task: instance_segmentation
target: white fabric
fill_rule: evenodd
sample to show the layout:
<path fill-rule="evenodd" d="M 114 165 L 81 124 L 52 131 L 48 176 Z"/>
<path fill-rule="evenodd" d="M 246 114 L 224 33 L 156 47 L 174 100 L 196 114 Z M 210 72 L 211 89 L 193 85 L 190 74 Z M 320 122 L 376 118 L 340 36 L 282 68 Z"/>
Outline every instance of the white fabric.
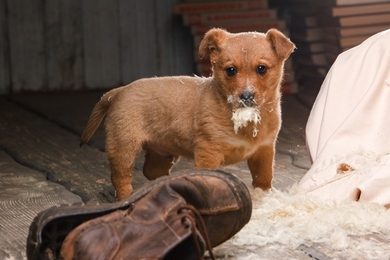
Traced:
<path fill-rule="evenodd" d="M 306 128 L 307 143 L 313 164 L 310 169 L 298 185 L 310 194 L 326 199 L 332 199 L 340 201 L 348 198 L 358 200 L 362 202 L 375 202 L 390 206 L 390 63 L 390 29 L 372 36 L 361 44 L 339 55 L 326 77 L 310 114 Z M 344 171 L 338 170 L 342 163 L 349 165 L 351 170 Z M 359 189 L 361 194 L 359 199 Z"/>

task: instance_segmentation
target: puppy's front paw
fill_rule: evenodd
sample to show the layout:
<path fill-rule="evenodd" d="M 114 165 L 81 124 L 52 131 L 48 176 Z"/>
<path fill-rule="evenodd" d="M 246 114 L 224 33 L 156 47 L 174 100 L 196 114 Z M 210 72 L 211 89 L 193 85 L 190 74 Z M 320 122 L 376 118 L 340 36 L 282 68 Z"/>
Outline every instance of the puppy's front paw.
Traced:
<path fill-rule="evenodd" d="M 260 188 L 264 191 L 268 191 L 272 190 L 273 186 L 272 188 L 272 183 L 270 182 L 257 182 L 253 181 L 252 184 L 254 188 Z"/>

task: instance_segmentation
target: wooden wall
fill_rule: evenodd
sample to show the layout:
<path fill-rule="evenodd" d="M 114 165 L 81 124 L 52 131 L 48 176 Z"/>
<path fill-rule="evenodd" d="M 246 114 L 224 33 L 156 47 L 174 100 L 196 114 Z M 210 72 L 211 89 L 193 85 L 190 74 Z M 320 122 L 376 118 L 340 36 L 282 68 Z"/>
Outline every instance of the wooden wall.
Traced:
<path fill-rule="evenodd" d="M 0 0 L 0 94 L 33 91 L 73 90 L 88 89 L 109 88 L 129 83 L 137 78 L 164 75 L 193 74 L 193 54 L 192 38 L 188 30 L 182 26 L 180 18 L 172 15 L 172 6 L 177 0 L 39 0 Z"/>

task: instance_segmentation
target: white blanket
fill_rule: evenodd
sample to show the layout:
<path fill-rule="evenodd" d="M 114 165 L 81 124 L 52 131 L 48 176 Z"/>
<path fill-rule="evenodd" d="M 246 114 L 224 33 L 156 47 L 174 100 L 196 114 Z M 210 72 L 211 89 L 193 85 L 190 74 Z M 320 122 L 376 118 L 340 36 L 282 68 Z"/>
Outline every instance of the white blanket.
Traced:
<path fill-rule="evenodd" d="M 341 201 L 348 199 L 364 202 L 375 202 L 390 207 L 390 201 L 390 43 L 390 29 L 372 36 L 361 44 L 339 55 L 326 77 L 310 114 L 306 129 L 307 143 L 313 164 L 298 186 L 308 193 L 321 198 Z"/>

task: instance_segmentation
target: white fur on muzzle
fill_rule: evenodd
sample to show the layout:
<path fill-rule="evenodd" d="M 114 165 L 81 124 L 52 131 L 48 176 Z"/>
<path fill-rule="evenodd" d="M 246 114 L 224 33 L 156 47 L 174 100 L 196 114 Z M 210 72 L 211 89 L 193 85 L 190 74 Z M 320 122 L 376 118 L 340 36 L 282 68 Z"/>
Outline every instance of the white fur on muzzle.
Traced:
<path fill-rule="evenodd" d="M 233 110 L 233 112 L 231 120 L 233 121 L 234 125 L 234 130 L 236 134 L 241 127 L 246 127 L 248 123 L 249 122 L 253 122 L 255 126 L 256 125 L 261 122 L 261 118 L 259 110 L 257 108 L 249 107 L 245 107 L 241 108 L 238 108 Z M 256 136 L 258 131 L 256 127 L 254 127 L 253 134 L 254 138 Z"/>

